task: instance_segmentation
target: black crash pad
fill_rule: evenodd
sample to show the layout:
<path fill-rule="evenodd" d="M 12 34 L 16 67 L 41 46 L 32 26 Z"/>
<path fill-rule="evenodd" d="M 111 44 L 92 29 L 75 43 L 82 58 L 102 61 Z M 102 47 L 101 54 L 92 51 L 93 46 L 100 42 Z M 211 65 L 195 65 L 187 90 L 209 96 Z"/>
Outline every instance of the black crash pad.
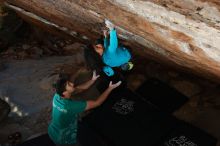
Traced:
<path fill-rule="evenodd" d="M 157 106 L 160 109 L 169 113 L 172 113 L 178 109 L 185 103 L 188 101 L 188 98 L 184 95 L 172 87 L 161 81 L 157 79 L 153 78 L 144 82 L 136 91 L 141 96 L 145 98 L 145 100 L 146 100 Z"/>
<path fill-rule="evenodd" d="M 166 137 L 159 145 L 156 146 L 216 146 L 217 142 L 217 139 L 210 135 L 205 132 L 204 131 L 189 124 L 184 122 L 179 122 L 179 123 L 175 130 L 173 131 L 168 135 Z"/>
<path fill-rule="evenodd" d="M 153 105 L 145 101 L 138 95 L 125 87 L 120 90 L 114 91 L 102 105 L 84 118 L 82 121 L 95 132 L 99 135 L 106 144 L 106 146 L 135 146 L 133 145 L 142 146 L 215 146 L 216 140 L 215 138 L 203 131 L 191 125 L 177 119 L 172 115 L 157 108 Z M 180 140 L 184 140 L 184 135 L 188 145 L 168 145 L 165 143 L 176 136 L 179 136 Z"/>
<path fill-rule="evenodd" d="M 97 132 L 103 140 L 105 140 L 108 145 L 115 146 L 132 146 L 136 145 L 141 146 L 152 146 L 154 145 L 168 134 L 175 128 L 178 121 L 173 117 L 165 113 L 161 112 L 153 106 L 149 104 L 144 101 L 136 94 L 130 90 L 126 88 L 116 92 L 113 92 L 103 104 L 103 105 L 98 108 L 84 118 L 83 121 L 86 124 L 93 130 Z"/>
<path fill-rule="evenodd" d="M 105 141 L 94 131 L 90 128 L 82 121 L 81 120 L 78 124 L 78 131 L 77 136 L 80 143 L 80 146 L 106 146 Z"/>

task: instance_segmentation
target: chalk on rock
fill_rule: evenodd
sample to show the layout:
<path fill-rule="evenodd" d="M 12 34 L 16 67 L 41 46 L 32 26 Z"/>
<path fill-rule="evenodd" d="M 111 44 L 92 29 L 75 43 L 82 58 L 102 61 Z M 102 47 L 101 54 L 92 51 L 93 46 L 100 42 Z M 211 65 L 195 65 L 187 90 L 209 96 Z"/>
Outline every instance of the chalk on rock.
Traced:
<path fill-rule="evenodd" d="M 110 29 L 111 31 L 114 27 L 114 24 L 110 21 L 107 19 L 105 19 L 105 23 L 106 27 Z"/>

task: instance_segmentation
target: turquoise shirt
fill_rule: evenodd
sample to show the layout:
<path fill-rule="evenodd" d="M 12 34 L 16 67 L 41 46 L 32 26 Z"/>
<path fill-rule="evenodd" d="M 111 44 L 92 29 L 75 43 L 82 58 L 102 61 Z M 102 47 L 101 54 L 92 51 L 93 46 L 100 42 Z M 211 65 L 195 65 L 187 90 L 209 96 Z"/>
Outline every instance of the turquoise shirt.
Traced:
<path fill-rule="evenodd" d="M 117 34 L 115 29 L 114 29 L 110 31 L 110 39 L 105 38 L 104 41 L 104 47 L 105 49 L 102 56 L 103 62 L 107 65 L 111 67 L 118 67 L 128 62 L 131 58 L 131 56 L 129 52 L 126 48 L 122 47 L 118 47 L 118 41 Z"/>
<path fill-rule="evenodd" d="M 86 107 L 86 101 L 76 101 L 69 99 L 65 99 L 61 97 L 57 94 L 55 94 L 53 98 L 52 118 L 52 120 L 48 128 L 48 134 L 55 144 L 75 144 L 76 142 L 77 130 L 77 126 L 78 114 L 84 111 Z"/>

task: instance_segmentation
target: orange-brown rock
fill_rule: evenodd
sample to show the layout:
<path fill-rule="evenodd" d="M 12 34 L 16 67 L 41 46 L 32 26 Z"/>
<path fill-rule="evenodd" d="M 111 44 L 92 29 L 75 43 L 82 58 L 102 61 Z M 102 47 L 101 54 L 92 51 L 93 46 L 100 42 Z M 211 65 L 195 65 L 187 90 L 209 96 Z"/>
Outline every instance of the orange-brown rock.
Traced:
<path fill-rule="evenodd" d="M 15 10 L 25 19 L 39 25 L 47 25 L 47 29 L 59 31 L 57 32 L 63 31 L 68 34 L 86 42 L 94 41 L 101 33 L 101 29 L 104 19 L 108 19 L 114 23 L 119 31 L 118 30 L 120 38 L 124 40 L 134 51 L 143 56 L 150 57 L 166 64 L 170 64 L 177 67 L 203 76 L 204 77 L 220 82 L 220 2 L 216 0 L 138 0 L 70 0 L 6 0 L 6 5 Z"/>

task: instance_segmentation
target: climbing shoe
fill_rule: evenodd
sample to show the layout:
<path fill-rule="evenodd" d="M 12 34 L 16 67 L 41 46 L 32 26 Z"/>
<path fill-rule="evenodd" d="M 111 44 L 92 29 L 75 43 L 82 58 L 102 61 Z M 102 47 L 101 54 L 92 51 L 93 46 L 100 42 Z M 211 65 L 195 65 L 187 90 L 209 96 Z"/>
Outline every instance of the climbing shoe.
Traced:
<path fill-rule="evenodd" d="M 121 64 L 121 68 L 124 72 L 125 71 L 131 70 L 134 66 L 134 64 L 132 62 L 128 62 L 126 63 L 122 65 Z"/>

